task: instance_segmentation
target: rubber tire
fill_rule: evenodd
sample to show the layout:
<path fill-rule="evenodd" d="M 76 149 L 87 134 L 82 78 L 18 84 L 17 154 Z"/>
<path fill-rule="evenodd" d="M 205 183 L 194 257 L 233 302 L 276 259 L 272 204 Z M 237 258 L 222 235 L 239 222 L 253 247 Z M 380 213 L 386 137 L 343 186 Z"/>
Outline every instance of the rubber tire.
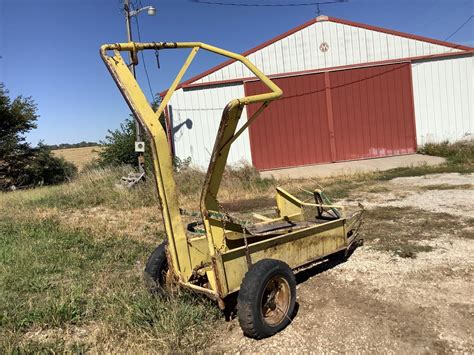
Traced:
<path fill-rule="evenodd" d="M 263 259 L 252 266 L 243 279 L 238 296 L 237 303 L 237 313 L 240 326 L 246 336 L 256 339 L 260 339 L 271 336 L 285 328 L 291 321 L 294 312 L 296 300 L 296 284 L 295 277 L 290 267 L 285 263 L 279 260 L 271 259 Z M 264 290 L 270 278 L 277 275 L 286 279 L 290 289 L 290 304 L 288 310 L 288 314 L 290 318 L 286 317 L 277 325 L 272 327 L 264 322 L 261 310 L 261 301 Z"/>
<path fill-rule="evenodd" d="M 163 296 L 167 294 L 166 287 L 166 281 L 164 277 L 168 269 L 168 263 L 166 254 L 167 242 L 165 241 L 156 248 L 150 256 L 147 262 L 144 272 L 144 278 L 146 287 L 150 290 L 151 293 Z"/>
<path fill-rule="evenodd" d="M 328 261 L 332 262 L 336 262 L 341 263 L 346 261 L 347 259 L 347 249 L 345 249 L 329 255 L 327 257 Z"/>

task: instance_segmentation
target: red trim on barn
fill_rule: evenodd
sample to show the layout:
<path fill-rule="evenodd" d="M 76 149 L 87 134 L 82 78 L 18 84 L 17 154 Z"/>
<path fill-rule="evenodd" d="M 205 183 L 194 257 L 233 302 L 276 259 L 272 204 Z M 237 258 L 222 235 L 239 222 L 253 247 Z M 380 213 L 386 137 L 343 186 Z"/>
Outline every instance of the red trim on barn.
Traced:
<path fill-rule="evenodd" d="M 267 75 L 271 79 L 275 78 L 293 76 L 304 75 L 322 72 L 331 71 L 351 69 L 357 68 L 399 63 L 406 62 L 411 62 L 421 60 L 432 59 L 455 56 L 474 54 L 474 49 L 459 52 L 452 52 L 428 55 L 412 57 L 408 57 L 396 59 L 392 59 L 380 61 L 361 63 L 340 66 L 306 70 L 302 71 L 290 72 Z M 186 84 L 188 85 L 181 84 L 181 88 L 193 88 L 228 84 L 239 83 L 258 80 L 256 77 L 245 77 L 241 78 L 222 80 L 202 83 Z"/>
<path fill-rule="evenodd" d="M 332 17 L 320 16 L 294 28 L 263 43 L 241 54 L 247 56 L 290 35 L 311 25 L 317 22 L 322 22 L 327 21 L 370 30 L 407 38 L 426 42 L 471 52 L 474 48 L 449 42 L 429 38 L 417 35 L 410 34 L 403 32 L 387 29 L 380 27 L 365 24 Z M 235 62 L 234 58 L 224 62 L 185 81 L 178 86 L 177 89 L 184 87 L 191 87 L 191 84 L 196 85 L 205 85 L 217 82 L 213 82 L 198 84 L 192 84 L 196 81 L 234 62 Z M 243 79 L 232 79 L 232 82 L 243 81 Z M 159 94 L 162 96 L 166 95 L 167 89 Z"/>
<path fill-rule="evenodd" d="M 325 92 L 326 100 L 327 112 L 327 116 L 329 131 L 329 137 L 331 157 L 332 162 L 336 162 L 337 160 L 336 145 L 334 127 L 334 119 L 332 99 L 331 90 L 331 85 L 330 76 L 329 72 L 325 72 L 324 75 Z"/>
<path fill-rule="evenodd" d="M 317 22 L 317 19 L 313 19 L 296 27 L 263 43 L 241 54 L 244 56 L 247 56 L 255 52 L 284 38 Z M 182 86 L 187 85 L 208 75 L 236 61 L 235 59 L 230 59 L 225 62 L 218 65 L 210 69 L 187 80 L 180 85 Z"/>
<path fill-rule="evenodd" d="M 333 22 L 366 29 L 389 34 L 402 37 L 431 43 L 435 44 L 455 48 L 453 49 L 470 50 L 474 48 L 470 47 L 453 43 L 439 40 L 417 35 L 407 33 L 394 30 L 387 29 L 380 27 L 369 25 L 342 19 L 330 17 L 329 21 Z"/>

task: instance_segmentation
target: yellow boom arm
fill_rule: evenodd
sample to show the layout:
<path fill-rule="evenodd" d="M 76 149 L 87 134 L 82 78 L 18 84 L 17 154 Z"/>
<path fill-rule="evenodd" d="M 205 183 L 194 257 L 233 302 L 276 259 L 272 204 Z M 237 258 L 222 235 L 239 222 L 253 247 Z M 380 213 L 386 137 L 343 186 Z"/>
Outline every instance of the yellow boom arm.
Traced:
<path fill-rule="evenodd" d="M 208 218 L 209 211 L 218 211 L 217 195 L 231 145 L 235 140 L 263 110 L 269 102 L 278 98 L 282 95 L 282 90 L 258 69 L 244 56 L 200 42 L 163 42 L 141 43 L 129 42 L 103 45 L 100 50 L 101 56 L 122 94 L 135 116 L 148 132 L 154 158 L 154 171 L 169 245 L 168 249 L 173 263 L 172 267 L 183 283 L 188 281 L 193 272 L 193 265 L 185 230 L 180 215 L 176 185 L 173 175 L 172 158 L 165 131 L 159 122 L 159 118 L 195 56 L 200 48 L 215 53 L 240 61 L 269 88 L 270 92 L 241 98 L 230 101 L 225 107 L 217 137 L 211 158 L 201 199 L 201 211 L 208 235 L 210 256 L 214 256 L 216 242 L 223 237 L 209 232 L 210 228 Z M 190 54 L 171 85 L 157 110 L 153 110 L 135 79 L 121 56 L 120 51 L 131 51 L 134 56 L 141 50 L 151 49 L 156 50 L 178 48 L 191 48 Z M 238 121 L 245 105 L 261 102 L 262 106 L 244 125 L 240 130 L 236 132 Z M 108 51 L 114 51 L 111 56 Z"/>

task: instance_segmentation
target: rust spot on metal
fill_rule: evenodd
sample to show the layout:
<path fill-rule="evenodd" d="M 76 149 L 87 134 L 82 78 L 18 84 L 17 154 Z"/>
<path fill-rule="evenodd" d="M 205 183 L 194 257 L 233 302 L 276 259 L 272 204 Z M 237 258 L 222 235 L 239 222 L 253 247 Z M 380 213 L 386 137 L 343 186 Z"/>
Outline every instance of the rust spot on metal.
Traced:
<path fill-rule="evenodd" d="M 175 283 L 180 280 L 177 278 L 177 274 L 174 271 L 171 255 L 169 254 L 168 245 L 166 245 L 165 252 L 168 264 L 168 269 L 166 282 L 171 284 L 173 283 Z"/>
<path fill-rule="evenodd" d="M 221 310 L 225 310 L 226 309 L 226 305 L 224 301 L 221 297 L 217 297 L 216 299 L 219 307 Z"/>
<path fill-rule="evenodd" d="M 217 261 L 215 257 L 211 257 L 212 269 L 214 273 L 214 276 L 216 280 L 216 286 L 217 290 L 216 290 L 218 297 L 222 298 L 223 296 L 223 294 L 221 286 L 221 282 L 217 266 Z"/>

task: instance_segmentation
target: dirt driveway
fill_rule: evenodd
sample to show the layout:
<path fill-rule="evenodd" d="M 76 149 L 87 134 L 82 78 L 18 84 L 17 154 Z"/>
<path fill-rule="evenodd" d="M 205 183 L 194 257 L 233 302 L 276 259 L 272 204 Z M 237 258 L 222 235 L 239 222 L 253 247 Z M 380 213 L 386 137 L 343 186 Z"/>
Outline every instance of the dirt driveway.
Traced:
<path fill-rule="evenodd" d="M 346 262 L 337 264 L 324 262 L 312 269 L 298 274 L 297 298 L 298 312 L 291 325 L 274 337 L 258 341 L 243 337 L 236 319 L 223 325 L 218 339 L 211 350 L 223 350 L 245 352 L 354 352 L 359 351 L 382 352 L 474 352 L 474 239 L 473 235 L 474 213 L 474 175 L 439 174 L 422 177 L 398 178 L 352 195 L 349 200 L 365 203 L 369 208 L 362 237 L 366 242 L 356 250 Z"/>

